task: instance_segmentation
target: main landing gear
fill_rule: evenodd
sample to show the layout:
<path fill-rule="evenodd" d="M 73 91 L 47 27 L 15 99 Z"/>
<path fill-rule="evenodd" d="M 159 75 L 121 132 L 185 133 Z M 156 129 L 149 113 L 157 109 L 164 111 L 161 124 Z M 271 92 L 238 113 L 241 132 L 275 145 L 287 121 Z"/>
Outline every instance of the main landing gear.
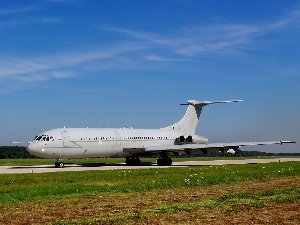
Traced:
<path fill-rule="evenodd" d="M 55 168 L 63 168 L 64 167 L 64 163 L 58 160 L 57 161 L 56 163 L 55 161 Z"/>
<path fill-rule="evenodd" d="M 172 159 L 166 154 L 160 154 L 162 155 L 158 158 L 157 159 L 157 165 L 160 166 L 171 166 L 172 164 Z M 141 160 L 139 158 L 133 157 L 127 157 L 125 162 L 127 166 L 139 166 L 141 164 Z"/>
<path fill-rule="evenodd" d="M 157 165 L 160 166 L 168 166 L 172 165 L 172 159 L 166 154 L 161 154 L 161 157 L 157 158 Z"/>
<path fill-rule="evenodd" d="M 141 164 L 141 160 L 139 158 L 131 157 L 127 157 L 125 162 L 127 166 L 139 166 Z"/>

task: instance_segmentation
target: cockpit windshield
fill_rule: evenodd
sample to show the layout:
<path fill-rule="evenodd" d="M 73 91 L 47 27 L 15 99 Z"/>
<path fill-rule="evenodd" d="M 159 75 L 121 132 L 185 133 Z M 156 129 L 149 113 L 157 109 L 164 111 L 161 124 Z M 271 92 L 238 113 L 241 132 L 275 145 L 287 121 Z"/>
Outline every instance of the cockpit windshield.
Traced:
<path fill-rule="evenodd" d="M 51 136 L 44 134 L 43 134 L 39 136 L 36 136 L 34 140 L 39 141 L 54 141 L 54 138 Z"/>

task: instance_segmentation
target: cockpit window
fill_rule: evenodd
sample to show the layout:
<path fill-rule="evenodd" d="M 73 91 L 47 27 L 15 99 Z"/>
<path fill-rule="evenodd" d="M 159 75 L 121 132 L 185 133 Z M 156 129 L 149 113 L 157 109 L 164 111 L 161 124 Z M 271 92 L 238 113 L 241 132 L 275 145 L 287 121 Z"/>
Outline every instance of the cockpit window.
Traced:
<path fill-rule="evenodd" d="M 49 141 L 54 141 L 54 137 L 47 135 L 43 134 L 39 136 L 36 136 L 34 140 L 39 141 L 46 141 L 44 142 Z"/>
<path fill-rule="evenodd" d="M 40 141 L 42 138 L 42 136 L 36 136 L 36 138 L 34 140 Z"/>

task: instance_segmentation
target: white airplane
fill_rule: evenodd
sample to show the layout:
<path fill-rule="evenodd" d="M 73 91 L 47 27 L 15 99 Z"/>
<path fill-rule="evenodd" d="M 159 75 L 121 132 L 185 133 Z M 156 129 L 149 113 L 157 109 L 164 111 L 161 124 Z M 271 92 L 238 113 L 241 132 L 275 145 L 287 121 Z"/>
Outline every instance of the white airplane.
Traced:
<path fill-rule="evenodd" d="M 212 102 L 208 101 L 204 101 L 188 100 L 187 103 L 181 105 L 188 105 L 187 110 L 181 120 L 174 124 L 160 129 L 143 129 L 121 128 L 61 128 L 50 130 L 36 136 L 34 140 L 28 144 L 27 151 L 31 154 L 39 157 L 56 159 L 55 167 L 60 168 L 65 166 L 61 159 L 82 158 L 125 157 L 127 165 L 139 165 L 141 162 L 138 157 L 143 156 L 158 155 L 157 161 L 157 165 L 171 165 L 172 163 L 170 156 L 175 155 L 192 154 L 214 152 L 226 152 L 232 154 L 240 152 L 239 148 L 242 146 L 292 143 L 296 143 L 291 141 L 246 142 L 228 143 L 209 143 L 207 138 L 195 134 L 196 127 L 203 107 L 208 105 L 221 103 L 239 102 L 243 100 L 216 101 Z"/>

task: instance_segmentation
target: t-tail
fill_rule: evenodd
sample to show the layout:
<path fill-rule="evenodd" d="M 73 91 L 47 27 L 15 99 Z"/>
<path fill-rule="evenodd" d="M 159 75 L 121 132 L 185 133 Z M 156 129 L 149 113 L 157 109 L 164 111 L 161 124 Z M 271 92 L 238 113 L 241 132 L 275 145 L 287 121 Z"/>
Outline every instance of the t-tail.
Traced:
<path fill-rule="evenodd" d="M 211 102 L 209 101 L 204 101 L 188 100 L 187 103 L 180 105 L 188 105 L 188 107 L 182 119 L 176 123 L 167 127 L 161 129 L 170 129 L 181 132 L 183 136 L 194 135 L 195 135 L 195 131 L 198 123 L 201 112 L 203 107 L 208 105 L 220 103 L 223 103 L 240 102 L 244 100 L 238 100 L 218 101 Z"/>

